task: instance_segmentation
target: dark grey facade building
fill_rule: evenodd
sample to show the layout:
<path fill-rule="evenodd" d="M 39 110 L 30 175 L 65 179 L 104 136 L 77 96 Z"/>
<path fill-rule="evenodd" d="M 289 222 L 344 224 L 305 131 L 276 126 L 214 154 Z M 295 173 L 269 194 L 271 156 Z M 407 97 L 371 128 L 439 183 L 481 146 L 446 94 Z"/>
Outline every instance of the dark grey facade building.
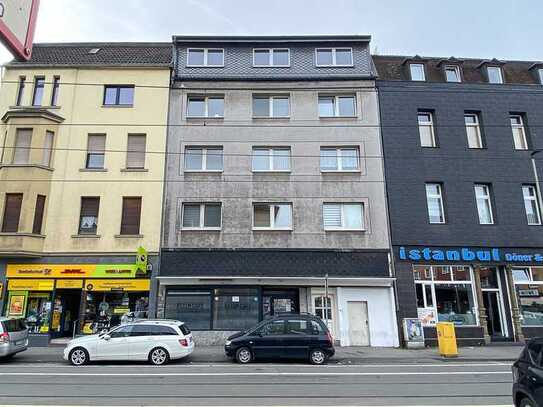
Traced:
<path fill-rule="evenodd" d="M 460 345 L 493 341 L 511 341 L 543 334 L 543 228 L 541 220 L 541 197 L 539 180 L 542 176 L 543 120 L 543 64 L 530 62 L 391 56 L 373 56 L 379 76 L 378 87 L 392 243 L 400 306 L 399 318 L 418 317 L 424 321 L 427 343 L 436 343 L 435 323 L 439 321 L 454 322 Z"/>
<path fill-rule="evenodd" d="M 175 76 L 171 90 L 163 245 L 159 278 L 158 315 L 183 320 L 195 331 L 200 343 L 221 343 L 230 332 L 248 328 L 270 315 L 282 312 L 312 312 L 327 320 L 336 339 L 343 345 L 398 346 L 393 276 L 389 264 L 389 244 L 377 97 L 374 79 L 376 74 L 369 50 L 370 37 L 174 37 Z"/>

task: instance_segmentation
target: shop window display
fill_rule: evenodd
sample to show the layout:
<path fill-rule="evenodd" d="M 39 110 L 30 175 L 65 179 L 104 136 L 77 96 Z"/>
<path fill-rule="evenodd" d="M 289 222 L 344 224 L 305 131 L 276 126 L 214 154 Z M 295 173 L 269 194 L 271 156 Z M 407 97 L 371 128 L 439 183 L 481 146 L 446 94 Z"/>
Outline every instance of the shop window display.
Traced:
<path fill-rule="evenodd" d="M 513 270 L 513 278 L 515 285 L 519 306 L 521 313 L 521 324 L 524 326 L 543 326 L 543 268 L 537 267 Z"/>
<path fill-rule="evenodd" d="M 51 293 L 30 293 L 28 298 L 26 314 L 26 321 L 30 333 L 38 334 L 39 333 L 48 333 L 49 329 L 51 310 Z"/>

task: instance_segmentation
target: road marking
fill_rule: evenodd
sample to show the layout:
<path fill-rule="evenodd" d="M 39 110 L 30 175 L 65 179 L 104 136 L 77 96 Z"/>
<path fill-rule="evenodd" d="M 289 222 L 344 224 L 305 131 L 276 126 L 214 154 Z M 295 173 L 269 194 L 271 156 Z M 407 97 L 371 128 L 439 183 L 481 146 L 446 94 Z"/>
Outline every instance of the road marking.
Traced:
<path fill-rule="evenodd" d="M 430 405 L 419 406 L 413 405 L 407 406 L 408 407 L 515 407 L 509 403 L 508 405 L 454 405 L 456 406 Z M 49 405 L 39 405 L 34 404 L 30 405 L 1 405 L 4 407 L 52 407 Z M 176 407 L 174 406 L 147 406 L 150 407 Z M 400 406 L 385 406 L 388 407 L 407 407 L 404 404 Z M 345 406 L 338 405 L 334 407 L 353 407 L 349 405 Z M 78 407 L 76 406 L 68 406 L 70 405 L 62 406 L 57 406 L 55 407 Z M 232 407 L 230 406 L 223 406 L 211 405 L 214 407 Z M 302 405 L 298 405 L 295 407 L 307 407 Z M 141 407 L 139 406 L 125 406 L 128 407 Z M 371 406 L 357 406 L 360 407 L 373 407 Z M 104 407 L 115 407 L 113 406 L 101 406 Z M 313 406 L 306 406 L 309 407 L 315 407 Z"/>

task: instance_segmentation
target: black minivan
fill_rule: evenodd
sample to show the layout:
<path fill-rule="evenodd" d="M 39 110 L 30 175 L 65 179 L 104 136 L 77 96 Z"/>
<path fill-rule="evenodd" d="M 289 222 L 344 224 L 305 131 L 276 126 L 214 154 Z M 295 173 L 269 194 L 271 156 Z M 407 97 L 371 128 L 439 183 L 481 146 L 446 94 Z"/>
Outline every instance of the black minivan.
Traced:
<path fill-rule="evenodd" d="M 308 314 L 281 314 L 264 321 L 249 330 L 237 333 L 228 338 L 225 345 L 226 356 L 235 358 L 238 363 L 245 364 L 250 362 L 257 358 L 262 359 L 274 359 L 278 358 L 307 360 L 312 364 L 318 365 L 323 364 L 335 353 L 332 336 L 323 321 L 318 317 Z"/>
<path fill-rule="evenodd" d="M 516 407 L 543 407 L 543 338 L 529 340 L 518 360 L 513 365 L 513 399 Z"/>

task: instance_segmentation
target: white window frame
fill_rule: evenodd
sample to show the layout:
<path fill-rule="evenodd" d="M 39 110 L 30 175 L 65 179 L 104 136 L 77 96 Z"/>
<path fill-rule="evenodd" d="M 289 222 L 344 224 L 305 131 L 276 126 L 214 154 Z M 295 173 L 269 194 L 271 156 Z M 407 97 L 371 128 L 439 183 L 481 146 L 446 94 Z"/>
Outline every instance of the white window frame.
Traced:
<path fill-rule="evenodd" d="M 221 230 L 222 228 L 223 206 L 221 202 L 183 202 L 181 205 L 181 217 L 180 230 Z M 199 215 L 200 215 L 199 227 L 187 227 L 183 226 L 184 222 L 184 211 L 185 205 L 200 205 L 200 211 Z M 215 205 L 213 206 L 219 205 L 220 209 L 220 227 L 204 227 L 205 209 L 205 205 Z"/>
<path fill-rule="evenodd" d="M 290 95 L 287 94 L 283 95 L 278 94 L 276 95 L 253 94 L 253 98 L 252 103 L 253 101 L 252 112 L 252 117 L 256 119 L 271 119 L 275 118 L 286 119 L 290 118 L 291 108 L 290 99 Z M 274 99 L 287 99 L 288 103 L 288 114 L 285 116 L 275 116 L 273 108 L 273 103 Z M 254 108 L 254 99 L 268 99 L 268 116 L 259 116 L 255 115 Z"/>
<path fill-rule="evenodd" d="M 186 67 L 224 67 L 225 57 L 225 49 L 223 48 L 187 48 L 186 57 Z M 189 55 L 190 51 L 204 51 L 204 64 L 190 64 L 189 61 Z M 222 64 L 218 65 L 209 65 L 208 62 L 208 52 L 210 51 L 221 51 L 222 53 Z"/>
<path fill-rule="evenodd" d="M 540 68 L 536 71 L 538 71 L 539 82 L 542 86 L 543 84 L 543 68 Z"/>
<path fill-rule="evenodd" d="M 451 83 L 461 83 L 462 81 L 460 69 L 460 67 L 456 65 L 445 65 L 444 70 L 445 78 L 446 82 Z M 457 80 L 453 81 L 449 81 L 447 77 L 447 71 L 452 71 L 450 70 L 454 71 L 457 77 Z"/>
<path fill-rule="evenodd" d="M 253 146 L 252 150 L 251 161 L 251 168 L 252 172 L 258 173 L 275 172 L 290 173 L 292 169 L 291 147 L 277 146 L 272 147 L 258 146 Z M 288 159 L 289 157 L 289 170 L 279 169 L 274 169 L 274 150 L 283 150 L 289 152 Z M 268 162 L 269 164 L 268 169 L 264 170 L 253 169 L 253 159 L 255 155 L 255 150 L 259 150 L 264 151 L 265 149 L 268 153 Z M 264 158 L 264 155 L 259 156 Z"/>
<path fill-rule="evenodd" d="M 183 165 L 183 172 L 207 172 L 222 173 L 224 170 L 224 150 L 223 146 L 194 146 L 185 146 L 184 152 Z M 188 150 L 202 150 L 202 169 L 190 169 L 186 168 L 186 159 Z M 223 162 L 222 169 L 218 170 L 211 169 L 207 169 L 207 162 L 208 150 L 216 151 L 220 149 L 222 153 Z"/>
<path fill-rule="evenodd" d="M 326 231 L 356 231 L 354 232 L 366 231 L 366 205 L 362 202 L 323 202 L 322 209 L 323 223 L 323 229 Z M 341 208 L 341 227 L 332 227 L 324 225 L 324 207 L 327 205 L 339 205 Z M 361 207 L 361 212 L 362 228 L 345 228 L 346 221 L 345 208 L 348 205 L 357 205 Z"/>
<path fill-rule="evenodd" d="M 535 185 L 524 184 L 526 185 L 522 185 L 523 198 L 528 225 L 542 225 L 541 214 L 541 209 L 539 203 L 539 196 L 538 191 Z M 534 202 L 535 204 L 537 218 L 537 222 L 529 222 L 528 214 L 526 210 L 526 206 L 527 202 Z M 527 194 L 525 192 L 530 189 L 533 191 L 533 195 Z"/>
<path fill-rule="evenodd" d="M 291 65 L 290 53 L 290 48 L 253 48 L 253 67 L 257 68 L 276 67 L 290 67 Z M 288 53 L 288 64 L 286 65 L 275 65 L 273 62 L 273 55 L 274 51 L 287 51 Z M 256 51 L 268 51 L 268 65 L 258 65 L 255 63 L 255 59 Z"/>
<path fill-rule="evenodd" d="M 513 295 L 517 295 L 517 299 L 519 299 L 518 294 L 517 287 L 515 286 L 520 285 L 539 286 L 543 285 L 543 281 L 535 281 L 533 278 L 533 268 L 542 268 L 539 266 L 519 266 L 517 267 L 513 267 L 511 271 L 522 270 L 527 271 L 528 275 L 528 280 L 524 281 L 515 281 L 513 276 L 514 291 Z M 527 327 L 542 327 L 543 325 L 522 325 L 522 320 L 523 322 L 521 307 L 519 301 L 519 309 L 521 317 L 521 325 Z"/>
<path fill-rule="evenodd" d="M 361 171 L 360 152 L 360 148 L 357 146 L 343 146 L 339 147 L 333 146 L 320 146 L 320 153 L 322 153 L 322 150 L 336 150 L 336 161 L 338 169 L 334 170 L 323 169 L 320 165 L 320 171 L 325 173 L 332 172 L 330 173 L 343 172 L 356 173 Z M 343 150 L 347 149 L 356 149 L 358 168 L 353 170 L 354 169 L 343 169 Z M 319 157 L 319 161 L 321 160 L 322 154 Z"/>
<path fill-rule="evenodd" d="M 434 120 L 434 116 L 433 112 L 425 111 L 417 111 L 417 121 L 419 133 L 419 139 L 421 147 L 426 148 L 436 148 L 437 144 L 435 135 Z M 431 134 L 431 145 L 423 145 L 421 131 L 421 127 L 426 127 L 430 128 Z M 426 116 L 429 118 L 429 122 L 425 122 L 421 123 L 419 120 L 419 116 Z"/>
<path fill-rule="evenodd" d="M 487 66 L 487 75 L 488 83 L 493 84 L 504 84 L 503 72 L 502 67 L 498 66 L 490 65 L 492 66 Z M 490 70 L 494 70 L 493 69 L 497 70 L 497 71 L 499 74 L 499 81 L 497 82 L 491 82 L 490 77 Z"/>
<path fill-rule="evenodd" d="M 207 96 L 195 95 L 188 95 L 186 101 L 186 117 L 190 119 L 204 119 L 202 118 L 209 119 L 224 119 L 225 99 L 224 95 L 211 95 Z M 189 110 L 190 100 L 194 98 L 198 98 L 199 99 L 204 98 L 205 112 L 205 116 L 199 116 L 189 115 Z M 210 99 L 223 99 L 223 112 L 222 116 L 209 116 L 209 108 L 208 104 Z"/>
<path fill-rule="evenodd" d="M 474 184 L 474 190 L 476 202 L 478 216 L 479 220 L 479 224 L 484 225 L 491 225 L 495 223 L 492 201 L 492 194 L 490 186 L 486 184 Z M 490 216 L 490 222 L 482 222 L 479 211 L 479 200 L 483 200 L 488 203 L 488 207 Z M 482 189 L 483 192 L 481 196 L 477 194 L 478 189 Z"/>
<path fill-rule="evenodd" d="M 267 202 L 253 202 L 252 207 L 252 230 L 257 231 L 277 230 L 280 231 L 289 231 L 293 230 L 293 206 L 291 202 L 275 202 L 271 203 Z M 274 215 L 274 207 L 281 205 L 285 205 L 290 207 L 290 225 L 287 227 L 274 227 L 275 220 Z M 255 206 L 263 206 L 265 205 L 269 206 L 270 223 L 270 227 L 259 227 L 255 226 Z"/>
<path fill-rule="evenodd" d="M 426 68 L 424 63 L 418 62 L 411 62 L 413 63 L 409 63 L 409 69 L 410 77 L 411 81 L 421 82 L 425 82 L 426 80 Z M 414 79 L 413 77 L 413 73 L 412 68 L 415 66 L 421 66 L 422 68 L 422 79 Z"/>
<path fill-rule="evenodd" d="M 428 219 L 430 224 L 446 224 L 446 217 L 444 209 L 443 194 L 443 189 L 442 184 L 429 182 L 430 183 L 425 183 L 426 200 L 427 206 L 427 211 Z M 439 199 L 440 207 L 443 220 L 439 222 L 434 222 L 431 220 L 430 213 L 429 199 L 435 199 Z M 438 194 L 429 194 L 427 186 L 434 185 L 438 187 Z"/>
<path fill-rule="evenodd" d="M 483 145 L 480 125 L 479 116 L 477 113 L 464 113 L 464 118 L 468 117 L 467 116 L 476 118 L 475 119 L 475 123 L 467 123 L 465 120 L 466 131 L 468 146 L 469 149 L 482 149 Z M 474 128 L 477 134 L 477 137 L 478 147 L 473 147 L 469 145 L 469 138 L 468 136 L 469 134 L 467 130 L 469 128 Z"/>
<path fill-rule="evenodd" d="M 331 95 L 323 94 L 318 96 L 318 104 L 321 98 L 334 98 L 334 116 L 321 116 L 319 111 L 319 118 L 354 118 L 358 117 L 358 111 L 357 94 L 347 94 Z M 339 112 L 339 101 L 338 103 L 339 98 L 344 98 L 347 97 L 352 97 L 354 102 L 354 110 L 355 116 L 347 115 L 340 115 Z"/>
<path fill-rule="evenodd" d="M 354 55 L 352 47 L 320 47 L 315 49 L 315 67 L 354 67 Z M 351 54 L 351 64 L 337 64 L 336 59 L 336 54 L 337 50 L 349 50 Z M 318 50 L 332 50 L 332 64 L 318 64 Z"/>
<path fill-rule="evenodd" d="M 525 126 L 523 116 L 518 114 L 510 114 L 509 118 L 510 118 L 511 128 L 512 130 L 514 149 L 523 151 L 524 150 L 528 150 L 528 145 Z M 515 134 L 515 130 L 519 131 L 521 133 L 522 139 L 521 141 L 524 145 L 524 147 L 519 148 L 516 143 Z M 513 124 L 511 121 L 514 118 L 518 118 L 520 123 L 521 124 Z"/>

